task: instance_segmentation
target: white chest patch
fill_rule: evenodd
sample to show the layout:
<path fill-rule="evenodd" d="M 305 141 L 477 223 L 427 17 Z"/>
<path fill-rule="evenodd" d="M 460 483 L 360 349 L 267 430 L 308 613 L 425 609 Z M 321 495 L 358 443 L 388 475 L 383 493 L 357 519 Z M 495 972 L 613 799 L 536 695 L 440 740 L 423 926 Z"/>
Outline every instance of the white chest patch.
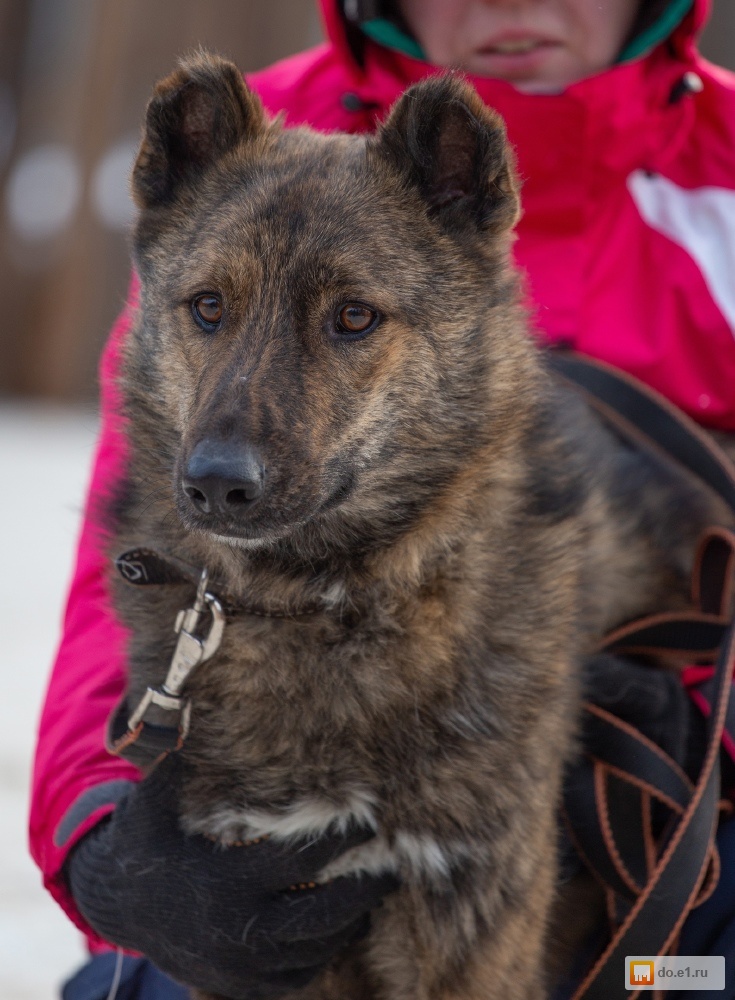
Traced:
<path fill-rule="evenodd" d="M 257 810 L 239 810 L 224 806 L 211 812 L 206 818 L 187 821 L 186 828 L 188 833 L 202 833 L 228 843 L 266 837 L 284 842 L 319 836 L 327 832 L 345 832 L 351 824 L 367 827 L 377 833 L 373 839 L 342 854 L 320 874 L 319 882 L 343 875 L 363 873 L 376 874 L 399 871 L 419 876 L 446 878 L 450 873 L 452 862 L 467 856 L 467 847 L 458 843 L 443 848 L 432 836 L 403 832 L 397 833 L 392 844 L 379 834 L 374 812 L 375 801 L 371 794 L 362 790 L 354 790 L 340 808 L 325 800 L 314 798 L 300 801 L 287 810 L 276 812 Z"/>
<path fill-rule="evenodd" d="M 652 228 L 664 235 L 687 251 L 699 267 L 713 299 L 735 335 L 735 211 L 735 191 L 713 186 L 685 190 L 660 175 L 649 176 L 645 171 L 635 171 L 627 178 L 627 187 L 644 221 Z"/>
<path fill-rule="evenodd" d="M 375 799 L 368 793 L 361 790 L 353 790 L 345 799 L 344 804 L 337 805 L 324 799 L 310 798 L 295 802 L 287 809 L 280 811 L 269 811 L 253 809 L 238 810 L 226 805 L 211 812 L 204 818 L 186 826 L 189 832 L 199 832 L 220 838 L 223 842 L 268 836 L 281 841 L 292 839 L 318 836 L 330 829 L 334 832 L 344 832 L 352 822 L 376 830 L 373 808 Z"/>

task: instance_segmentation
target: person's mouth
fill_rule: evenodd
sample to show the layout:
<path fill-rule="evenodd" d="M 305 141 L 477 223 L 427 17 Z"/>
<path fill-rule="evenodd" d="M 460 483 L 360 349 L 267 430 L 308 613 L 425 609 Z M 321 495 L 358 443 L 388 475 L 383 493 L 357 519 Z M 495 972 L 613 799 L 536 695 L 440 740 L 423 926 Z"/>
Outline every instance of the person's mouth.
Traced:
<path fill-rule="evenodd" d="M 533 35 L 519 34 L 508 34 L 488 41 L 479 49 L 478 54 L 486 64 L 487 68 L 504 77 L 509 76 L 525 75 L 539 68 L 549 56 L 559 48 L 560 43 L 551 38 Z"/>
<path fill-rule="evenodd" d="M 511 55 L 527 53 L 546 43 L 544 41 L 536 39 L 519 39 L 501 42 L 497 42 L 484 48 L 484 51 L 491 53 L 505 55 Z"/>

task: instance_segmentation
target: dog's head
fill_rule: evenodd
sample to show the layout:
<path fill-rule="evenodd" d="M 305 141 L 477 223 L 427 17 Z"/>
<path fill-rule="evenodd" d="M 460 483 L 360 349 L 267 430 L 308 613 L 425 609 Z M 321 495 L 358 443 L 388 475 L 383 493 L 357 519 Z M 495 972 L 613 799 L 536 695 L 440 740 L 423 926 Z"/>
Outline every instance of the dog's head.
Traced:
<path fill-rule="evenodd" d="M 407 527 L 449 485 L 470 454 L 488 448 L 518 416 L 519 371 L 529 353 L 515 317 L 515 284 L 508 262 L 511 229 L 519 211 L 515 179 L 502 121 L 456 76 L 434 77 L 406 91 L 374 136 L 324 135 L 271 122 L 232 64 L 199 54 L 158 85 L 148 109 L 145 133 L 132 180 L 140 212 L 133 246 L 142 285 L 141 316 L 126 364 L 127 390 L 177 452 L 168 459 L 179 517 L 188 529 L 256 546 L 302 531 L 320 531 L 327 540 L 388 540 Z"/>

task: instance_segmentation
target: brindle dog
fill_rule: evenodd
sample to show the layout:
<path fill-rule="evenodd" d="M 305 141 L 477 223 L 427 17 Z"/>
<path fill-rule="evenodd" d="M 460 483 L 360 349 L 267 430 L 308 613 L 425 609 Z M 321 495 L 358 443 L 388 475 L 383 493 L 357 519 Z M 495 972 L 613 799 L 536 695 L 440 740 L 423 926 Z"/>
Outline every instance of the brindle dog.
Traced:
<path fill-rule="evenodd" d="M 519 208 L 518 185 L 502 122 L 460 78 L 432 78 L 407 91 L 374 136 L 325 135 L 269 120 L 233 65 L 199 54 L 156 87 L 132 181 L 140 212 L 133 246 L 142 292 L 134 330 L 126 344 L 122 380 L 131 456 L 127 492 L 118 509 L 113 551 L 146 544 L 208 570 L 245 609 L 287 612 L 285 618 L 238 612 L 226 627 L 220 653 L 197 669 L 186 686 L 193 708 L 181 797 L 182 823 L 225 841 L 265 834 L 288 840 L 355 821 L 373 826 L 376 838 L 341 861 L 340 871 L 395 869 L 403 887 L 386 901 L 356 952 L 297 995 L 312 1000 L 532 1000 L 546 995 L 545 955 L 556 876 L 556 818 L 562 770 L 572 748 L 578 702 L 577 666 L 596 635 L 641 613 L 684 606 L 695 538 L 713 516 L 709 501 L 680 472 L 637 455 L 600 424 L 573 392 L 555 383 L 529 333 L 509 252 Z M 117 608 L 130 629 L 131 701 L 164 677 L 172 649 L 174 613 L 189 599 L 179 586 L 144 591 L 118 584 Z"/>

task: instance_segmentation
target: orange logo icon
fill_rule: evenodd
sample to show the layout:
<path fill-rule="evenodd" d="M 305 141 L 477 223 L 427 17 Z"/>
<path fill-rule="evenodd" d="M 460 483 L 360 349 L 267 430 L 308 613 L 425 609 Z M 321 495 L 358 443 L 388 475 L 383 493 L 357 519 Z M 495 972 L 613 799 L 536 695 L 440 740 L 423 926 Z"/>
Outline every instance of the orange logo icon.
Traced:
<path fill-rule="evenodd" d="M 631 960 L 629 963 L 629 986 L 651 986 L 655 985 L 654 975 L 655 969 L 655 964 L 653 961 Z"/>

